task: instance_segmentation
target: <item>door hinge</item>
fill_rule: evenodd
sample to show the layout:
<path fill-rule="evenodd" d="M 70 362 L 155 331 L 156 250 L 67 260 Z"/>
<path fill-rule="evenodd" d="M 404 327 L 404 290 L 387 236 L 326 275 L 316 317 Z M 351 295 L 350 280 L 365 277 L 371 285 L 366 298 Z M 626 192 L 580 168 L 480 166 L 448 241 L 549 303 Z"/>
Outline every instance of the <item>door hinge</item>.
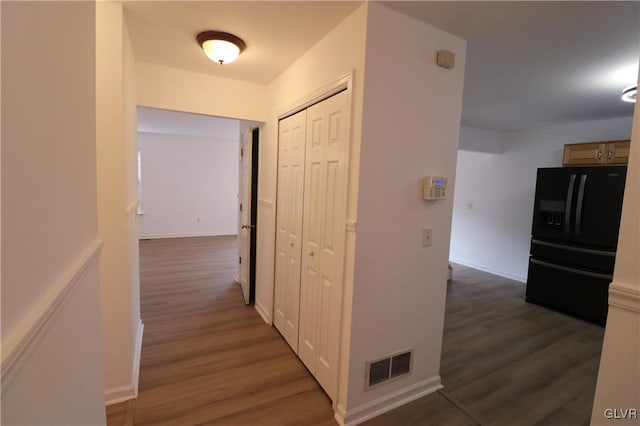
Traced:
<path fill-rule="evenodd" d="M 242 212 L 243 208 L 243 204 L 241 203 L 240 202 L 239 211 Z"/>
<path fill-rule="evenodd" d="M 243 156 L 244 151 L 242 147 L 241 149 L 241 157 L 243 157 Z"/>
<path fill-rule="evenodd" d="M 242 257 L 239 257 L 239 264 L 242 264 Z"/>

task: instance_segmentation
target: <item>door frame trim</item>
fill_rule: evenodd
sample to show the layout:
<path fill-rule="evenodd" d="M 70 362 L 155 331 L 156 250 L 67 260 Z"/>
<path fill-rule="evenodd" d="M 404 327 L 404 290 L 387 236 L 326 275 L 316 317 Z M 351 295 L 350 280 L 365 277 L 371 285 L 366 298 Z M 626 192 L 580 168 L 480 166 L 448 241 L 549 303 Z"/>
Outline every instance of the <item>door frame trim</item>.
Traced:
<path fill-rule="evenodd" d="M 297 113 L 342 91 L 347 90 L 351 94 L 353 78 L 353 72 L 342 76 L 335 80 L 317 89 L 284 108 L 279 111 L 277 116 L 279 121 Z M 350 108 L 351 95 L 348 98 L 349 104 L 348 113 L 349 125 L 351 119 Z M 348 130 L 352 129 L 350 125 Z"/>
<path fill-rule="evenodd" d="M 260 138 L 261 129 L 259 125 L 250 128 L 251 135 L 251 178 L 249 183 L 250 191 L 249 195 L 250 207 L 250 221 L 253 226 L 250 230 L 249 247 L 250 256 L 249 261 L 249 294 L 249 304 L 255 306 L 256 292 L 257 249 L 258 217 L 258 213 L 259 199 L 258 195 L 259 173 L 259 160 Z"/>

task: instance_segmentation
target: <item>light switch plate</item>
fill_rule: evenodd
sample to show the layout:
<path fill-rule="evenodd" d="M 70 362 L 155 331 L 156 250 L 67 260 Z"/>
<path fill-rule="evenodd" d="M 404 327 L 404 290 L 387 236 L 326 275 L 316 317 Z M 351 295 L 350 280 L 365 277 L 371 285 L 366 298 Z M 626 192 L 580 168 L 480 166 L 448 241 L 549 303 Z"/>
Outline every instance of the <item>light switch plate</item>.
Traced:
<path fill-rule="evenodd" d="M 431 247 L 432 245 L 432 228 L 424 228 L 423 230 L 422 237 L 422 241 L 423 247 Z"/>

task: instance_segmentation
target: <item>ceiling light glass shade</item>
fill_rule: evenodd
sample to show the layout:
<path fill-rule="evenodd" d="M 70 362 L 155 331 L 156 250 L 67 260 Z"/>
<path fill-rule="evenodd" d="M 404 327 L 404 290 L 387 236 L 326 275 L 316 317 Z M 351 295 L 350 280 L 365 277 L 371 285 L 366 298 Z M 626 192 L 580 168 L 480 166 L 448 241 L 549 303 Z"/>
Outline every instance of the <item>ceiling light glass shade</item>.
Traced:
<path fill-rule="evenodd" d="M 633 86 L 627 88 L 623 90 L 621 99 L 626 102 L 634 103 L 636 102 L 637 92 L 637 86 Z"/>
<path fill-rule="evenodd" d="M 215 62 L 222 64 L 230 64 L 236 60 L 240 52 L 239 47 L 229 41 L 221 40 L 210 40 L 204 42 L 202 46 L 203 49 L 208 58 Z"/>
<path fill-rule="evenodd" d="M 205 31 L 198 34 L 196 37 L 197 43 L 201 46 L 208 58 L 215 62 L 222 64 L 228 64 L 234 62 L 246 46 L 243 40 L 232 34 L 216 31 Z"/>

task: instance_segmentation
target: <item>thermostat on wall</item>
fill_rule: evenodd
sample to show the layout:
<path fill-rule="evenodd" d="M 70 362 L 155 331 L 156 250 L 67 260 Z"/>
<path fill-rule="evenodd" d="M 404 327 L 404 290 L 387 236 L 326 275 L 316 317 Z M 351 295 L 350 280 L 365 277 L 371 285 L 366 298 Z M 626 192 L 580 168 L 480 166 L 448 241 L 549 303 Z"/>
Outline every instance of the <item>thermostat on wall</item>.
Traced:
<path fill-rule="evenodd" d="M 441 200 L 446 199 L 447 178 L 443 177 L 428 176 L 423 179 L 423 191 L 422 198 L 425 200 Z"/>

